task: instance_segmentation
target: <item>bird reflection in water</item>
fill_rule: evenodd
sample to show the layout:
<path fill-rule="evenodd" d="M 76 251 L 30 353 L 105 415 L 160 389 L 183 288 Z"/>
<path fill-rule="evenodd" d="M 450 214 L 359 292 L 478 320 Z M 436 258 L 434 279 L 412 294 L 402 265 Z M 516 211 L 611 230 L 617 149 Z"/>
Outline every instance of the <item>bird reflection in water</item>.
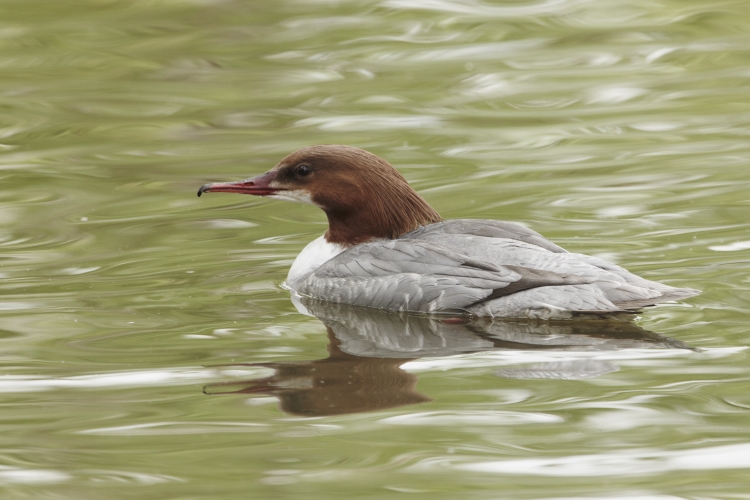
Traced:
<path fill-rule="evenodd" d="M 287 362 L 253 363 L 248 365 L 272 368 L 275 372 L 272 376 L 248 381 L 244 383 L 212 384 L 206 387 L 205 392 L 209 394 L 266 394 L 278 397 L 282 411 L 295 415 L 308 416 L 321 416 L 364 412 L 432 401 L 416 391 L 417 376 L 399 368 L 410 358 L 394 358 L 360 357 L 340 350 L 340 341 L 336 338 L 334 330 L 328 325 L 329 347 L 329 357 L 320 360 Z"/>
<path fill-rule="evenodd" d="M 416 391 L 417 376 L 402 369 L 403 363 L 423 357 L 437 357 L 496 350 L 601 351 L 634 348 L 666 348 L 689 349 L 684 343 L 643 329 L 630 322 L 546 322 L 495 320 L 488 318 L 433 317 L 306 301 L 303 306 L 326 325 L 329 341 L 327 358 L 309 361 L 248 363 L 242 366 L 267 367 L 276 371 L 273 375 L 244 382 L 218 383 L 205 386 L 206 394 L 264 394 L 278 397 L 283 412 L 303 416 L 324 416 L 372 411 L 431 401 L 428 397 Z M 609 362 L 589 359 L 576 359 L 557 363 L 546 363 L 518 369 L 500 370 L 497 375 L 508 378 L 547 378 L 570 379 L 590 378 L 618 369 Z"/>

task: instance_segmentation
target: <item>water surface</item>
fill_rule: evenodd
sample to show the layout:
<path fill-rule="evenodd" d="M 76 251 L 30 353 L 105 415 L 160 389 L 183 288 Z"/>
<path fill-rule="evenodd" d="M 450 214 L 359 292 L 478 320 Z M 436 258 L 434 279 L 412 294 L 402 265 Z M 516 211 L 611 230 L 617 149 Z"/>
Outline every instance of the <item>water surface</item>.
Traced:
<path fill-rule="evenodd" d="M 170 0 L 90 1 L 5 0 L 0 8 L 0 299 L 1 392 L 0 483 L 4 498 L 210 499 L 279 498 L 567 499 L 571 498 L 748 499 L 750 459 L 750 369 L 747 364 L 750 243 L 748 190 L 750 166 L 750 10 L 744 1 L 560 0 L 491 2 L 448 0 L 254 1 Z M 319 142 L 359 146 L 389 159 L 445 218 L 490 218 L 523 222 L 569 250 L 602 256 L 650 279 L 704 290 L 700 297 L 650 309 L 631 327 L 455 324 L 326 310 L 315 316 L 300 315 L 280 285 L 296 252 L 326 229 L 323 214 L 302 205 L 231 195 L 194 196 L 205 182 L 235 180 L 266 171 L 292 149 Z"/>

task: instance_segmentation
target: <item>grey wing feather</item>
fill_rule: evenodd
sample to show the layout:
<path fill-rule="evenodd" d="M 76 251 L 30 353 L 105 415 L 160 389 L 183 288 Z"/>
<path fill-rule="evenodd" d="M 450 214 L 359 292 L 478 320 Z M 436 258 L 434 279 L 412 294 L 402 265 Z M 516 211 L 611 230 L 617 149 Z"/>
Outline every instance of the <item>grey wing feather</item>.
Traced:
<path fill-rule="evenodd" d="M 400 239 L 429 239 L 433 237 L 444 238 L 448 235 L 476 236 L 497 239 L 505 239 L 519 241 L 536 246 L 554 253 L 567 253 L 562 248 L 548 240 L 538 233 L 518 223 L 505 221 L 485 220 L 457 219 L 423 226 L 416 230 L 401 236 Z"/>
<path fill-rule="evenodd" d="M 553 251 L 527 241 L 498 237 L 482 236 L 475 234 L 465 235 L 449 233 L 442 234 L 437 226 L 434 231 L 423 231 L 420 235 L 424 240 L 437 242 L 456 251 L 469 254 L 474 258 L 508 267 L 517 266 L 542 271 L 550 271 L 563 275 L 577 276 L 584 282 L 595 286 L 571 290 L 562 288 L 546 291 L 529 292 L 498 303 L 495 313 L 501 316 L 528 315 L 525 310 L 519 312 L 515 308 L 524 302 L 541 301 L 548 306 L 572 310 L 577 299 L 566 294 L 583 294 L 587 301 L 598 303 L 597 310 L 635 310 L 662 302 L 687 298 L 699 294 L 697 290 L 686 288 L 676 288 L 642 278 L 616 265 L 596 257 L 581 254 Z M 493 312 L 485 309 L 480 314 L 489 315 Z M 446 223 L 439 223 L 422 228 L 426 229 Z M 485 221 L 474 221 L 481 224 Z"/>
<path fill-rule="evenodd" d="M 361 244 L 342 253 L 323 264 L 302 282 L 297 289 L 298 293 L 327 301 L 386 309 L 427 312 L 466 310 L 482 302 L 536 287 L 588 283 L 586 279 L 570 275 L 512 265 L 503 266 L 472 258 L 465 254 L 433 242 L 410 239 L 398 239 Z"/>
<path fill-rule="evenodd" d="M 296 289 L 298 293 L 326 301 L 386 309 L 428 312 L 466 311 L 479 316 L 528 317 L 548 319 L 565 319 L 577 314 L 616 316 L 665 301 L 682 299 L 698 294 L 697 290 L 673 287 L 641 278 L 616 265 L 595 257 L 567 252 L 521 224 L 499 221 L 455 220 L 427 225 L 393 240 L 379 241 L 356 246 L 331 259 L 308 276 Z"/>

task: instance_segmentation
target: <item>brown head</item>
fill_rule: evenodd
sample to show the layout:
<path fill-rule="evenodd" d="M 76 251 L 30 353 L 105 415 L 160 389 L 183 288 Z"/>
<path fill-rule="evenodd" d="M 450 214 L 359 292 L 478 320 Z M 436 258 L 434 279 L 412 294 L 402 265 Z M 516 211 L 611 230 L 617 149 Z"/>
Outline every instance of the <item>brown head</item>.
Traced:
<path fill-rule="evenodd" d="M 329 242 L 350 246 L 378 238 L 395 238 L 420 226 L 441 221 L 440 215 L 420 196 L 408 184 L 401 174 L 386 161 L 372 153 L 353 147 L 337 145 L 322 145 L 303 148 L 292 153 L 283 159 L 269 172 L 240 182 L 203 185 L 198 192 L 199 197 L 203 192 L 235 192 L 308 203 L 318 206 L 326 213 L 329 221 L 329 228 L 325 236 Z"/>

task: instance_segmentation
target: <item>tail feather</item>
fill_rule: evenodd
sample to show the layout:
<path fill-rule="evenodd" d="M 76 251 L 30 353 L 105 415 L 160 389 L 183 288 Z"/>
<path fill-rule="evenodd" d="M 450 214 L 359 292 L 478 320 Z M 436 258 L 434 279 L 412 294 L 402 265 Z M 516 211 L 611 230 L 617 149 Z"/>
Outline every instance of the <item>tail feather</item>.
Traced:
<path fill-rule="evenodd" d="M 671 301 L 682 300 L 700 294 L 700 290 L 688 288 L 671 288 L 664 290 L 660 290 L 660 295 L 656 297 L 616 302 L 613 303 L 618 307 L 622 309 L 634 310 L 655 305 L 659 303 Z"/>

